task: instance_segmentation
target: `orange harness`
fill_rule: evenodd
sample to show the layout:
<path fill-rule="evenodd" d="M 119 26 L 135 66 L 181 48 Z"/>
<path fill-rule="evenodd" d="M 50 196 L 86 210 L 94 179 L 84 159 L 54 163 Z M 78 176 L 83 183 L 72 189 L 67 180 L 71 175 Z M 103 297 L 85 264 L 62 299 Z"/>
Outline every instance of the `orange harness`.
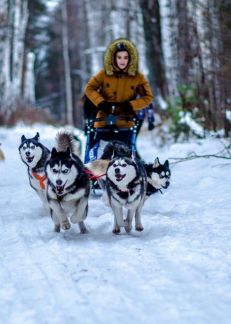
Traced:
<path fill-rule="evenodd" d="M 44 182 L 46 178 L 45 174 L 44 176 L 41 176 L 34 172 L 32 172 L 32 174 L 34 177 L 35 178 L 39 181 L 40 187 L 43 189 L 45 189 L 45 185 Z"/>

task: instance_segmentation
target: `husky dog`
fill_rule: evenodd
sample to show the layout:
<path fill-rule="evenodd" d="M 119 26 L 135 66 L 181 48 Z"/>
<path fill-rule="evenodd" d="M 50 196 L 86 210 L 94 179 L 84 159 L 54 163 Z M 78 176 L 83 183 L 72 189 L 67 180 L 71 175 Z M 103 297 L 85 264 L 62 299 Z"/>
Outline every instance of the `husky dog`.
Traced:
<path fill-rule="evenodd" d="M 48 182 L 47 185 L 47 198 L 54 224 L 54 230 L 59 233 L 60 227 L 65 230 L 68 230 L 71 226 L 67 216 L 70 216 L 71 223 L 78 223 L 81 233 L 86 233 L 87 231 L 84 222 L 87 216 L 88 208 L 88 201 L 90 190 L 90 183 L 83 164 L 77 155 L 75 155 L 75 147 L 72 134 L 64 131 L 57 134 L 56 140 L 57 144 L 56 148 L 52 148 L 51 157 L 46 163 L 45 170 Z"/>
<path fill-rule="evenodd" d="M 164 163 L 165 164 L 161 164 L 158 158 L 158 156 L 155 160 L 154 164 L 144 164 L 145 169 L 147 174 L 147 182 L 148 182 L 146 194 L 146 198 L 147 198 L 151 195 L 159 191 L 161 191 L 161 189 L 167 189 L 170 184 L 171 170 L 170 172 L 169 163 L 167 159 Z"/>
<path fill-rule="evenodd" d="M 143 227 L 141 221 L 141 215 L 140 213 L 144 202 L 147 183 L 146 180 L 146 174 L 141 164 L 133 159 L 126 157 L 116 157 L 110 161 L 106 174 L 106 189 L 110 206 L 111 206 L 114 216 L 114 227 L 112 232 L 116 234 L 120 232 L 120 227 L 125 227 L 126 232 L 130 232 L 132 228 L 132 220 L 135 213 L 135 226 L 137 231 L 142 231 Z M 123 220 L 123 206 L 127 211 L 127 216 L 125 220 Z"/>
<path fill-rule="evenodd" d="M 120 141 L 116 140 L 113 141 L 108 143 L 105 147 L 103 151 L 103 153 L 101 157 L 102 160 L 110 160 L 115 157 L 126 157 L 131 158 L 132 156 L 132 150 L 124 143 Z"/>
<path fill-rule="evenodd" d="M 21 138 L 21 143 L 19 147 L 19 153 L 22 160 L 28 167 L 28 174 L 29 180 L 31 187 L 35 190 L 42 201 L 45 208 L 49 210 L 46 197 L 46 186 L 45 165 L 46 161 L 50 158 L 50 151 L 44 145 L 39 142 L 39 132 L 32 138 L 26 138 L 23 134 Z"/>
<path fill-rule="evenodd" d="M 132 156 L 132 152 L 130 148 L 124 143 L 120 141 L 116 140 L 110 142 L 108 142 L 104 148 L 103 152 L 100 158 L 93 161 L 85 165 L 91 171 L 92 175 L 96 177 L 98 182 L 101 189 L 105 189 L 106 171 L 111 160 L 116 157 L 126 157 L 131 158 Z"/>

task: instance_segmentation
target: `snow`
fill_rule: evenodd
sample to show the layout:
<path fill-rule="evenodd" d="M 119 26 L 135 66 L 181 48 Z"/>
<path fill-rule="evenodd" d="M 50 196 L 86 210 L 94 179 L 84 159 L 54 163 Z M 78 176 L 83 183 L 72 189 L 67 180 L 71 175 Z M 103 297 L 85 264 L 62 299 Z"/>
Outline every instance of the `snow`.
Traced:
<path fill-rule="evenodd" d="M 193 134 L 197 134 L 195 135 L 203 137 L 204 133 L 204 131 L 203 127 L 192 118 L 192 116 L 191 112 L 185 112 L 181 111 L 180 114 L 180 123 L 184 123 L 189 126 L 193 133 Z"/>
<path fill-rule="evenodd" d="M 180 163 L 170 163 L 172 173 L 171 186 L 162 194 L 154 195 L 146 201 L 142 214 L 144 232 L 138 233 L 133 229 L 131 234 L 122 233 L 116 236 L 111 233 L 113 220 L 110 208 L 105 206 L 100 199 L 91 198 L 88 217 L 86 223 L 90 233 L 85 235 L 80 235 L 76 224 L 68 231 L 54 234 L 52 221 L 43 208 L 36 194 L 29 186 L 25 165 L 20 160 L 18 151 L 21 135 L 34 136 L 38 130 L 41 136 L 41 141 L 50 148 L 54 145 L 54 137 L 58 130 L 50 126 L 34 125 L 31 129 L 22 125 L 11 129 L 0 128 L 0 141 L 7 160 L 0 162 L 1 183 L 0 208 L 0 247 L 0 317 L 2 323 L 18 324 L 109 323 L 180 323 L 185 324 L 230 323 L 231 313 L 230 305 L 231 301 L 231 223 L 230 212 L 231 208 L 230 189 L 231 177 L 229 160 L 212 158 L 208 159 L 196 159 Z M 162 163 L 166 158 L 177 157 L 184 157 L 194 152 L 198 154 L 212 154 L 223 150 L 225 141 L 211 137 L 204 140 L 191 140 L 187 143 L 167 145 L 161 149 L 154 145 L 149 133 L 141 135 L 138 141 L 139 151 L 147 161 L 153 161 L 157 155 Z"/>

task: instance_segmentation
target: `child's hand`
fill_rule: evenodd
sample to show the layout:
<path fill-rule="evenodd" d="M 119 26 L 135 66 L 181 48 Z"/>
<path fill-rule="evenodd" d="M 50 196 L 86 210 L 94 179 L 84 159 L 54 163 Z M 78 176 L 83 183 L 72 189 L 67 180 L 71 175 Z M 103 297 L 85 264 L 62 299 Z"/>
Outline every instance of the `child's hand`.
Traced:
<path fill-rule="evenodd" d="M 123 101 L 125 102 L 120 102 L 119 101 L 118 106 L 122 108 L 124 112 L 126 112 L 130 114 L 133 114 L 133 108 L 129 101 Z"/>
<path fill-rule="evenodd" d="M 112 108 L 112 103 L 107 101 L 102 101 L 98 106 L 98 108 L 106 113 L 109 113 L 111 108 Z"/>

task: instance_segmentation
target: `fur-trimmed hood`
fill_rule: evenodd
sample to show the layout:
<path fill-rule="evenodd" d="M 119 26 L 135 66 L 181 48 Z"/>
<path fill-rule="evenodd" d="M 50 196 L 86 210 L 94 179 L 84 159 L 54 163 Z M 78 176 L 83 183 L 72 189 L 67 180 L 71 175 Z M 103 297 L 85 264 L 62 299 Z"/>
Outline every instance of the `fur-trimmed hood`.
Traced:
<path fill-rule="evenodd" d="M 128 52 L 130 57 L 130 59 L 127 70 L 127 74 L 131 76 L 135 76 L 138 72 L 138 54 L 137 50 L 135 46 L 132 42 L 125 38 L 121 38 L 114 40 L 107 48 L 104 57 L 104 65 L 105 71 L 107 75 L 111 76 L 118 70 L 115 65 L 114 59 L 116 51 L 118 50 L 118 44 L 124 43 L 123 44 Z"/>

